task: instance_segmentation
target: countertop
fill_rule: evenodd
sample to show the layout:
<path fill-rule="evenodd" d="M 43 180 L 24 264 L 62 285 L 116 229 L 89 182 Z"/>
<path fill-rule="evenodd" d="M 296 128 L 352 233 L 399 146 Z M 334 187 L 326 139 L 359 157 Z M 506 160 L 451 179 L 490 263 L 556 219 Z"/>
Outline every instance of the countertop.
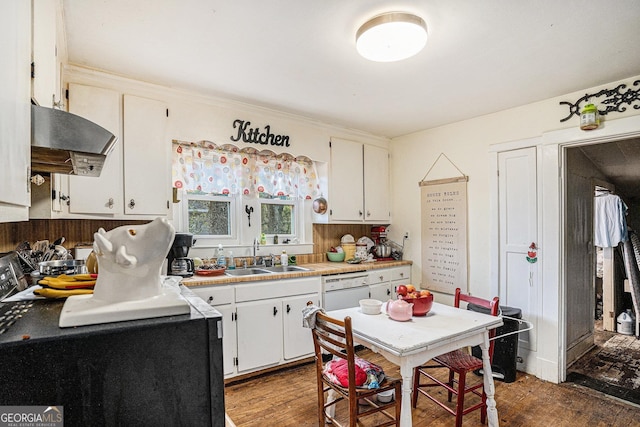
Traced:
<path fill-rule="evenodd" d="M 275 273 L 260 275 L 236 276 L 231 276 L 224 274 L 217 276 L 201 276 L 195 275 L 192 277 L 183 279 L 181 283 L 189 287 L 219 285 L 246 282 L 252 282 L 264 280 L 274 280 L 327 275 L 345 273 L 368 271 L 378 269 L 412 265 L 412 261 L 378 261 L 358 264 L 350 264 L 343 262 L 327 262 L 303 264 L 297 264 L 301 267 L 310 269 L 310 271 L 302 271 L 282 273 Z"/>

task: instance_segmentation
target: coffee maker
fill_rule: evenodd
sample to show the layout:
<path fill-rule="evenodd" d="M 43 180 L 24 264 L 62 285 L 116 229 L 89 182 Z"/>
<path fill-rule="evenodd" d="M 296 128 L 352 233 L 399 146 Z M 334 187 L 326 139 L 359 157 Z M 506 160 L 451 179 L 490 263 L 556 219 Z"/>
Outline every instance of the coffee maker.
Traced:
<path fill-rule="evenodd" d="M 193 276 L 194 268 L 194 264 L 192 259 L 187 257 L 190 248 L 194 245 L 196 241 L 191 233 L 175 233 L 174 240 L 167 256 L 167 275 L 187 277 Z"/>

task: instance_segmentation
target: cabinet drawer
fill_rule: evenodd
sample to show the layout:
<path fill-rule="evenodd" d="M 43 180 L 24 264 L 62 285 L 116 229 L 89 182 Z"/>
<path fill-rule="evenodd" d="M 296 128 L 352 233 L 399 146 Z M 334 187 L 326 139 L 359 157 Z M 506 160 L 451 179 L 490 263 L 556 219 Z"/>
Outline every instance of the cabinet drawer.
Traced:
<path fill-rule="evenodd" d="M 386 282 L 388 282 L 391 280 L 392 276 L 390 269 L 376 269 L 378 270 L 373 270 L 368 273 L 368 283 L 371 284 Z"/>
<path fill-rule="evenodd" d="M 300 295 L 314 293 L 319 293 L 321 290 L 321 281 L 320 277 L 307 277 L 305 278 L 299 278 L 282 280 L 255 282 L 236 285 L 236 302 L 240 302 L 253 301 L 265 299 L 286 297 L 294 295 Z"/>
<path fill-rule="evenodd" d="M 392 276 L 392 280 L 407 280 L 409 283 L 411 280 L 411 271 L 410 267 L 399 267 L 401 268 L 396 268 L 392 270 L 391 274 Z"/>
<path fill-rule="evenodd" d="M 201 298 L 208 303 L 213 306 L 233 303 L 235 299 L 234 296 L 234 288 L 230 286 L 210 286 L 208 287 L 192 287 L 189 289 Z"/>

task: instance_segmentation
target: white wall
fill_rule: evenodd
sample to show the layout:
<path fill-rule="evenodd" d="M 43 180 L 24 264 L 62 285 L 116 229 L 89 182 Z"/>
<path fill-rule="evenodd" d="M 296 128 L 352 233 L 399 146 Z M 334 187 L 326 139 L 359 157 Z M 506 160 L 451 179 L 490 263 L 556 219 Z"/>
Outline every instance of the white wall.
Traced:
<path fill-rule="evenodd" d="M 418 184 L 441 153 L 445 154 L 462 173 L 469 176 L 468 189 L 468 256 L 469 292 L 482 297 L 491 297 L 498 287 L 491 269 L 492 259 L 498 254 L 492 253 L 492 223 L 498 212 L 491 212 L 490 198 L 496 170 L 490 166 L 489 153 L 491 145 L 544 136 L 540 170 L 544 172 L 542 188 L 548 192 L 541 194 L 542 207 L 543 235 L 547 236 L 543 258 L 545 266 L 542 287 L 542 304 L 538 334 L 540 344 L 538 357 L 541 361 L 536 376 L 552 381 L 561 381 L 563 377 L 564 313 L 561 308 L 564 296 L 560 274 L 562 264 L 559 259 L 562 244 L 560 220 L 561 208 L 560 196 L 562 181 L 559 169 L 561 162 L 559 144 L 615 133 L 619 119 L 640 116 L 640 111 L 629 107 L 625 113 L 610 113 L 598 130 L 587 132 L 579 131 L 579 120 L 576 115 L 564 123 L 559 121 L 569 113 L 567 107 L 558 105 L 560 101 L 574 102 L 585 94 L 626 83 L 630 88 L 638 77 L 586 89 L 574 93 L 397 138 L 390 143 L 391 160 L 392 210 L 393 223 L 389 236 L 395 241 L 407 230 L 411 238 L 405 244 L 405 257 L 414 260 L 412 277 L 422 278 L 420 235 L 420 196 Z M 429 174 L 429 179 L 446 178 L 460 173 L 450 167 Z M 436 295 L 436 301 L 451 303 L 451 297 L 447 295 Z M 628 126 L 623 126 L 625 132 L 629 132 Z"/>

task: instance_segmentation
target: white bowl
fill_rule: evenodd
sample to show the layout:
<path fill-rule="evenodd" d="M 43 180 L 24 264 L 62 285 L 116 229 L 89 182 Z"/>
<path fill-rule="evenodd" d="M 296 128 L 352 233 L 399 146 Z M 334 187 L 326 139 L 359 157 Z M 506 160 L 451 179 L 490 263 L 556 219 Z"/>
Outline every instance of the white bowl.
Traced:
<path fill-rule="evenodd" d="M 387 390 L 377 394 L 377 400 L 382 403 L 387 403 L 391 402 L 394 398 L 394 390 Z"/>
<path fill-rule="evenodd" d="M 359 301 L 359 302 L 362 313 L 365 314 L 375 315 L 381 313 L 381 307 L 383 303 L 381 301 L 373 299 L 363 299 Z"/>

